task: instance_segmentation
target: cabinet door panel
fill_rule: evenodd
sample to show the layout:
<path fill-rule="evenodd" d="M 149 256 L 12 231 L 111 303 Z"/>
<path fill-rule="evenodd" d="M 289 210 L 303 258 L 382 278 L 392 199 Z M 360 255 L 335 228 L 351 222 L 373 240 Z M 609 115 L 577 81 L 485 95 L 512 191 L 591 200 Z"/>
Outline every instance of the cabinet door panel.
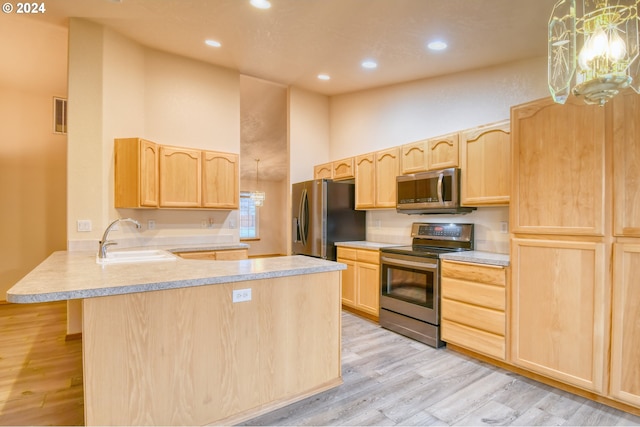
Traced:
<path fill-rule="evenodd" d="M 327 164 L 323 164 L 314 166 L 314 179 L 332 179 L 333 177 L 333 172 L 332 163 L 325 163 Z"/>
<path fill-rule="evenodd" d="M 605 110 L 599 106 L 587 105 L 578 100 L 570 99 L 565 105 L 555 104 L 550 98 L 512 108 L 511 112 L 512 148 L 512 166 L 511 219 L 512 231 L 516 233 L 589 235 L 604 235 L 604 206 Z"/>
<path fill-rule="evenodd" d="M 350 158 L 344 159 L 332 162 L 333 174 L 333 179 L 336 180 L 350 179 L 354 178 L 354 157 Z"/>
<path fill-rule="evenodd" d="M 355 209 L 366 209 L 375 207 L 375 178 L 376 174 L 375 167 L 375 153 L 371 153 L 365 155 L 357 156 L 355 163 Z"/>
<path fill-rule="evenodd" d="M 375 179 L 375 206 L 381 208 L 396 208 L 396 178 L 399 174 L 400 170 L 399 148 L 393 148 L 387 150 L 376 152 Z"/>
<path fill-rule="evenodd" d="M 428 141 L 424 140 L 402 146 L 401 169 L 402 174 L 409 174 L 428 170 L 429 164 L 429 154 Z"/>
<path fill-rule="evenodd" d="M 158 197 L 159 191 L 158 187 L 159 181 L 158 167 L 159 151 L 158 146 L 150 141 L 140 140 L 140 205 L 147 207 L 154 207 L 158 206 Z"/>
<path fill-rule="evenodd" d="M 640 406 L 640 272 L 640 244 L 614 244 L 612 332 L 611 359 L 611 381 L 610 392 L 613 397 L 633 405 Z"/>
<path fill-rule="evenodd" d="M 342 304 L 354 308 L 356 307 L 356 274 L 355 261 L 338 257 L 336 262 L 340 262 L 346 264 L 347 268 L 344 270 L 342 270 Z M 339 251 L 342 248 L 338 248 Z"/>
<path fill-rule="evenodd" d="M 491 205 L 508 204 L 510 198 L 511 184 L 511 142 L 509 126 L 509 121 L 466 131 L 461 134 L 461 161 L 462 169 L 461 198 L 462 204 L 471 206 L 480 205 Z"/>
<path fill-rule="evenodd" d="M 456 133 L 434 138 L 428 140 L 428 146 L 429 170 L 433 170 L 453 167 L 457 167 L 459 163 L 459 135 Z"/>
<path fill-rule="evenodd" d="M 607 339 L 606 317 L 608 313 L 605 284 L 604 253 L 604 244 L 600 243 L 551 240 L 538 240 L 513 238 L 512 243 L 512 338 L 512 355 L 514 364 L 569 384 L 600 393 L 604 392 L 605 343 Z"/>
<path fill-rule="evenodd" d="M 183 148 L 160 146 L 160 207 L 201 207 L 201 151 Z"/>
<path fill-rule="evenodd" d="M 640 237 L 640 112 L 640 96 L 631 90 L 615 97 L 607 107 L 613 109 L 613 141 L 614 151 L 613 162 L 614 192 L 614 234 L 620 236 L 629 236 Z"/>
<path fill-rule="evenodd" d="M 379 299 L 380 295 L 379 282 L 380 279 L 379 274 L 379 266 L 377 265 L 361 263 L 356 264 L 357 271 L 356 275 L 358 284 L 357 295 L 357 308 L 361 310 L 369 313 L 375 316 L 379 316 Z"/>
<path fill-rule="evenodd" d="M 237 209 L 239 205 L 238 170 L 238 156 L 233 154 L 205 151 L 203 154 L 203 198 L 202 202 L 204 207 L 227 209 Z"/>

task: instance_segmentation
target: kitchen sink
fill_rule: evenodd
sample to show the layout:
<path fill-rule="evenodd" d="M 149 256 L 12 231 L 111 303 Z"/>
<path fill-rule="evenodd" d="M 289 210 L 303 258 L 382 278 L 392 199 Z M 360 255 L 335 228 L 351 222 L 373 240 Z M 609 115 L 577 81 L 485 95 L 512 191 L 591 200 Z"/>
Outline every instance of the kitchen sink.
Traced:
<path fill-rule="evenodd" d="M 147 250 L 133 250 L 111 251 L 107 252 L 106 258 L 100 258 L 96 255 L 96 262 L 99 264 L 111 264 L 134 263 L 146 262 L 167 261 L 174 261 L 178 258 L 173 254 L 167 251 L 158 249 L 151 249 Z"/>

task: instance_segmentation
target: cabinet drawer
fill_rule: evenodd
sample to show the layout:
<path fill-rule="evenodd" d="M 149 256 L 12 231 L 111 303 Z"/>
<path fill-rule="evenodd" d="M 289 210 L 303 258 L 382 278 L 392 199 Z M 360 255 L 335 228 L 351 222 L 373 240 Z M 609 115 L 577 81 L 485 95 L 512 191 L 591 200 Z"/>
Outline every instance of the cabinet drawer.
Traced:
<path fill-rule="evenodd" d="M 441 326 L 442 338 L 445 342 L 461 346 L 480 353 L 502 360 L 506 360 L 506 343 L 504 337 L 472 328 L 449 321 L 443 320 Z"/>
<path fill-rule="evenodd" d="M 443 298 L 442 301 L 442 318 L 498 335 L 505 336 L 505 330 L 506 320 L 504 311 L 498 311 L 463 303 Z"/>
<path fill-rule="evenodd" d="M 505 286 L 506 280 L 505 267 L 476 264 L 462 263 L 447 261 L 442 261 L 441 277 L 455 278 L 477 282 L 479 282 L 501 286 Z"/>
<path fill-rule="evenodd" d="M 362 262 L 374 264 L 379 264 L 379 251 L 363 250 L 357 250 L 357 261 Z"/>
<path fill-rule="evenodd" d="M 505 288 L 503 287 L 471 282 L 447 277 L 443 277 L 441 283 L 442 297 L 445 298 L 478 306 L 504 311 L 506 302 Z"/>
<path fill-rule="evenodd" d="M 355 249 L 342 247 L 338 247 L 337 250 L 337 258 L 342 258 L 352 260 L 356 261 L 357 257 L 357 250 Z"/>

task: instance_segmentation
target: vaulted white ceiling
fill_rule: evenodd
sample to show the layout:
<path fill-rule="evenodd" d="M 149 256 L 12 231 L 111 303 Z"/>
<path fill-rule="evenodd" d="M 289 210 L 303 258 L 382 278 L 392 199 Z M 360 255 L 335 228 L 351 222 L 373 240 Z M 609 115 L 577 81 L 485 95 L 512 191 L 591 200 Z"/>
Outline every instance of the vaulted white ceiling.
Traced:
<path fill-rule="evenodd" d="M 271 0 L 272 7 L 267 10 L 256 9 L 246 0 L 52 0 L 45 2 L 47 12 L 34 18 L 66 26 L 69 17 L 85 18 L 110 28 L 144 45 L 236 70 L 242 74 L 286 86 L 291 85 L 327 95 L 333 95 L 486 67 L 521 59 L 546 55 L 548 19 L 556 0 Z M 281 152 L 286 152 L 286 134 L 273 136 L 275 131 L 263 126 L 274 119 L 274 104 L 282 97 L 277 85 L 271 90 L 259 81 L 245 83 L 244 95 L 259 91 L 261 98 L 244 98 L 242 157 L 242 177 L 255 178 L 255 158 L 260 158 L 260 176 L 274 181 L 285 177 L 287 168 Z M 436 39 L 447 41 L 449 49 L 439 52 L 428 51 L 425 44 Z M 376 70 L 364 70 L 360 64 L 364 59 L 374 59 L 379 64 Z M 205 45 L 205 39 L 217 39 L 223 46 L 216 48 Z M 329 74 L 332 78 L 326 82 L 316 78 L 319 73 Z M 271 104 L 266 98 L 276 96 Z"/>

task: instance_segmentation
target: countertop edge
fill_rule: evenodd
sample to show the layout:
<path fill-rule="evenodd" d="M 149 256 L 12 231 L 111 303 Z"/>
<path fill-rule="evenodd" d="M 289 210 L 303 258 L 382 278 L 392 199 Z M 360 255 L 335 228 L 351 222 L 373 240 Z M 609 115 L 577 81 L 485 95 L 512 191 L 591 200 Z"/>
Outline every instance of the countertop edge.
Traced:
<path fill-rule="evenodd" d="M 465 251 L 461 252 L 443 254 L 439 257 L 443 260 L 446 260 L 471 263 L 477 264 L 498 266 L 503 267 L 508 267 L 510 264 L 510 258 L 508 254 L 502 254 L 489 252 L 475 251 Z"/>

